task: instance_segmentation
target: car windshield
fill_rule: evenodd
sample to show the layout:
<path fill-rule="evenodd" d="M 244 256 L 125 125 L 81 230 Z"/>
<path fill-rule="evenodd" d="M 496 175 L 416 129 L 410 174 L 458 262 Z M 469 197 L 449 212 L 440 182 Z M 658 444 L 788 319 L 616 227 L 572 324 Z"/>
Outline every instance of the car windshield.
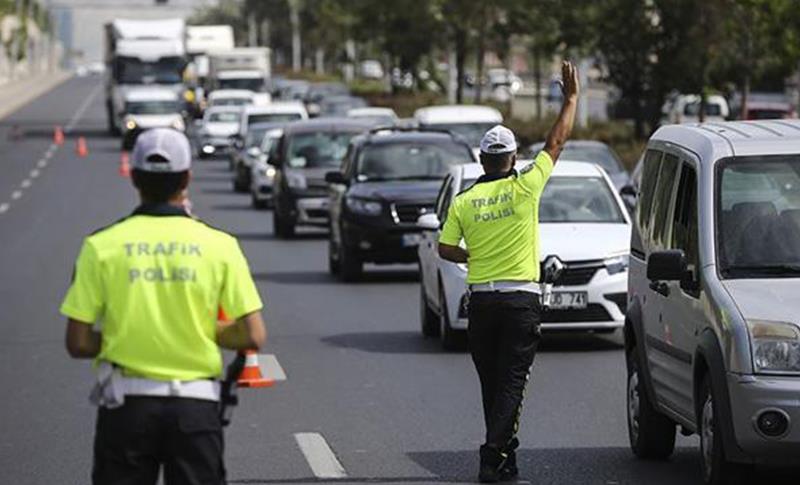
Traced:
<path fill-rule="evenodd" d="M 282 130 L 278 129 L 274 129 L 272 130 L 268 130 L 263 137 L 260 148 L 262 153 L 268 154 L 272 151 L 273 147 L 280 138 L 282 134 Z"/>
<path fill-rule="evenodd" d="M 260 147 L 265 134 L 269 130 L 265 127 L 249 128 L 245 138 L 245 146 L 249 148 L 252 147 Z"/>
<path fill-rule="evenodd" d="M 442 179 L 452 165 L 469 163 L 473 161 L 470 151 L 464 145 L 448 142 L 435 144 L 426 143 L 397 142 L 367 145 L 359 155 L 357 172 L 359 181 L 390 180 L 409 180 Z"/>
<path fill-rule="evenodd" d="M 561 160 L 583 161 L 593 163 L 600 166 L 610 174 L 617 173 L 623 171 L 621 164 L 614 154 L 608 148 L 601 146 L 572 146 L 567 144 L 560 156 Z"/>
<path fill-rule="evenodd" d="M 213 99 L 212 104 L 214 106 L 243 106 L 251 103 L 252 100 L 248 98 L 216 98 L 218 99 Z"/>
<path fill-rule="evenodd" d="M 486 132 L 498 124 L 498 123 L 493 122 L 491 123 L 460 123 L 438 124 L 433 124 L 425 126 L 424 128 L 439 130 L 447 130 L 464 138 L 470 147 L 479 147 L 481 139 Z"/>
<path fill-rule="evenodd" d="M 544 223 L 625 223 L 622 211 L 605 179 L 598 177 L 552 177 L 546 185 L 540 201 L 539 214 L 539 222 Z"/>
<path fill-rule="evenodd" d="M 135 102 L 130 102 L 126 103 L 126 111 L 128 114 L 141 115 L 148 115 L 171 114 L 177 113 L 180 111 L 177 103 L 173 101 L 139 101 Z"/>
<path fill-rule="evenodd" d="M 721 116 L 722 108 L 720 104 L 716 103 L 709 103 L 706 105 L 705 112 L 706 116 Z M 684 109 L 684 115 L 689 116 L 698 116 L 700 111 L 700 102 L 694 102 L 686 105 Z"/>
<path fill-rule="evenodd" d="M 217 112 L 215 113 L 210 113 L 208 117 L 208 122 L 239 122 L 240 115 L 235 112 Z"/>
<path fill-rule="evenodd" d="M 185 63 L 181 58 L 177 57 L 162 58 L 155 62 L 144 62 L 136 58 L 118 57 L 115 62 L 114 67 L 114 74 L 118 82 L 122 84 L 178 84 L 182 82 L 182 73 Z"/>
<path fill-rule="evenodd" d="M 718 186 L 717 203 L 718 211 L 716 236 L 721 275 L 727 278 L 739 278 L 800 276 L 800 155 L 791 156 L 744 157 L 723 162 Z"/>
<path fill-rule="evenodd" d="M 287 159 L 290 167 L 297 168 L 339 167 L 346 152 L 350 140 L 357 133 L 347 133 L 318 132 L 314 133 L 304 133 L 292 135 L 289 140 Z"/>
<path fill-rule="evenodd" d="M 228 79 L 218 79 L 218 89 L 240 89 L 254 91 L 256 92 L 261 91 L 264 86 L 264 80 L 259 78 L 232 78 Z"/>
<path fill-rule="evenodd" d="M 296 121 L 302 119 L 302 116 L 298 113 L 265 113 L 261 114 L 253 114 L 248 116 L 248 123 L 271 122 L 287 122 Z"/>

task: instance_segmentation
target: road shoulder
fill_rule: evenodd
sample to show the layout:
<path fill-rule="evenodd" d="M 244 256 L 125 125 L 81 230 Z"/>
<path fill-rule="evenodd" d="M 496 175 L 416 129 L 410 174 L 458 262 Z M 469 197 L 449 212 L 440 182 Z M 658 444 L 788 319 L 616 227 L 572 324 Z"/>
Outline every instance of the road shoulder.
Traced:
<path fill-rule="evenodd" d="M 65 71 L 60 71 L 53 73 L 45 73 L 23 80 L 13 81 L 0 86 L 0 120 L 4 119 L 35 99 L 53 89 L 70 78 L 72 74 Z"/>

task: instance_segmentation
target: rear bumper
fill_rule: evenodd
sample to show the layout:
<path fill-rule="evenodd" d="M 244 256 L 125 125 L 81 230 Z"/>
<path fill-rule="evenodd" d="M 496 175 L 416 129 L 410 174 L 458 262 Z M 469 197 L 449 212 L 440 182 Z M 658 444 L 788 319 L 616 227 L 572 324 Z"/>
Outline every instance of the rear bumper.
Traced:
<path fill-rule="evenodd" d="M 354 223 L 350 221 L 344 221 L 343 236 L 346 246 L 356 251 L 362 261 L 380 264 L 393 264 L 414 263 L 418 261 L 418 255 L 417 251 L 420 238 L 421 230 L 415 227 L 401 228 L 394 226 L 387 227 L 383 226 L 368 226 Z"/>
<path fill-rule="evenodd" d="M 732 416 L 732 421 L 736 442 L 743 452 L 756 463 L 780 465 L 796 465 L 800 454 L 800 377 L 739 375 L 741 374 L 728 373 L 727 378 Z M 757 429 L 756 422 L 759 415 L 766 410 L 777 410 L 785 414 L 789 420 L 789 427 L 784 435 L 777 437 L 768 437 Z"/>

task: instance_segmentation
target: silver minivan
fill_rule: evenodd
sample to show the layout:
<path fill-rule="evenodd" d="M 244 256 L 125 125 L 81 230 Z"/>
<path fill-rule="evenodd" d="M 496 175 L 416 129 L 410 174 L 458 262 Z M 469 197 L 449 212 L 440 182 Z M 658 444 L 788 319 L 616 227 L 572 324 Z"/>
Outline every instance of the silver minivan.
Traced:
<path fill-rule="evenodd" d="M 650 139 L 644 158 L 644 168 L 632 234 L 629 279 L 629 301 L 624 333 L 628 373 L 627 402 L 629 437 L 633 452 L 640 458 L 664 459 L 673 452 L 677 427 L 685 434 L 700 434 L 704 482 L 711 484 L 751 483 L 752 464 L 797 465 L 800 461 L 800 121 L 769 121 L 691 124 L 661 127 Z"/>

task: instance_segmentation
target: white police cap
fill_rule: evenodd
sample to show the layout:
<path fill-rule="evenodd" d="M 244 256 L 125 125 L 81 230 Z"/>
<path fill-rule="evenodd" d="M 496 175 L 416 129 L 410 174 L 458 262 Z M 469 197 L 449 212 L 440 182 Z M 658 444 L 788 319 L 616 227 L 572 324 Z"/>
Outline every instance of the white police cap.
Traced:
<path fill-rule="evenodd" d="M 191 169 L 192 155 L 190 145 L 187 137 L 182 133 L 170 128 L 154 128 L 142 132 L 137 138 L 131 157 L 131 168 L 147 172 L 174 173 L 183 172 Z"/>
<path fill-rule="evenodd" d="M 497 125 L 485 133 L 480 143 L 480 151 L 489 154 L 500 154 L 513 152 L 517 150 L 517 146 L 515 136 L 511 130 L 501 125 Z"/>

